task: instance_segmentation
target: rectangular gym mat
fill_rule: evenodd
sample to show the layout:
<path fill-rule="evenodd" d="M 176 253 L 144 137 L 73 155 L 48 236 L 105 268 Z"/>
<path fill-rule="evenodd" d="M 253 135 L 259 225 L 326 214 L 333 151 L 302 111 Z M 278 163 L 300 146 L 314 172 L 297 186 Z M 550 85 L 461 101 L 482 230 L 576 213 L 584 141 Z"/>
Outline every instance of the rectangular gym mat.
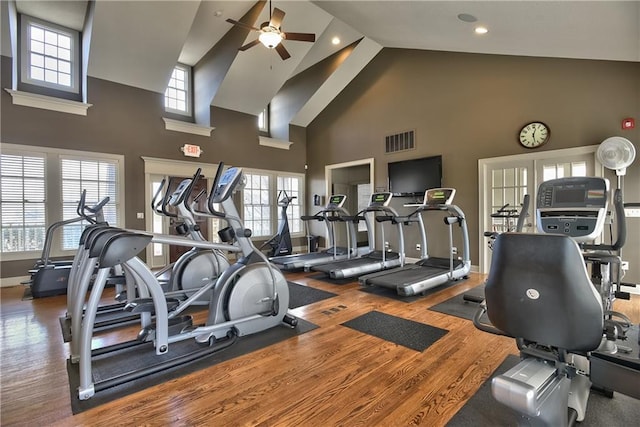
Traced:
<path fill-rule="evenodd" d="M 478 304 L 477 303 L 465 301 L 462 297 L 466 294 L 472 295 L 477 297 L 484 298 L 484 283 L 464 293 L 453 297 L 441 303 L 431 307 L 428 309 L 430 310 L 458 317 L 469 320 L 472 320 L 478 308 Z"/>
<path fill-rule="evenodd" d="M 143 378 L 101 391 L 88 400 L 79 400 L 77 390 L 79 383 L 78 365 L 72 364 L 67 359 L 67 370 L 69 381 L 72 412 L 76 414 L 125 396 L 188 374 L 249 353 L 305 333 L 318 327 L 314 324 L 299 318 L 298 324 L 294 329 L 283 325 L 275 327 L 263 332 L 240 338 L 228 348 L 201 358 L 181 366 L 163 371 Z M 113 373 L 117 369 L 126 371 L 138 365 L 143 366 L 154 361 L 138 360 L 134 352 L 125 353 L 108 358 L 97 360 L 93 375 L 95 380 Z M 174 355 L 184 352 L 186 348 L 198 347 L 193 340 L 188 340 L 170 345 L 174 347 Z"/>
<path fill-rule="evenodd" d="M 405 296 L 399 295 L 395 289 L 387 288 L 379 286 L 366 286 L 361 288 L 360 291 L 379 296 L 388 298 L 407 303 L 411 303 L 450 287 L 459 284 L 461 280 L 457 281 L 452 281 L 436 287 L 427 290 L 421 294 L 410 296 Z"/>
<path fill-rule="evenodd" d="M 372 311 L 341 324 L 350 328 L 394 343 L 421 352 L 449 332 L 448 330 L 435 327 L 414 321 L 401 318 L 376 311 Z"/>
<path fill-rule="evenodd" d="M 330 298 L 337 296 L 337 294 L 318 289 L 288 281 L 289 291 L 289 308 L 292 309 L 304 306 Z"/>
<path fill-rule="evenodd" d="M 517 416 L 511 409 L 497 402 L 491 394 L 491 378 L 502 374 L 519 362 L 519 356 L 509 355 L 491 376 L 487 379 L 476 393 L 454 416 L 446 426 L 451 427 L 502 426 L 517 426 Z M 587 409 L 584 421 L 580 423 L 580 427 L 625 426 L 636 425 L 640 419 L 640 406 L 637 400 L 615 392 L 613 398 L 608 398 L 596 392 L 592 391 L 588 400 Z"/>

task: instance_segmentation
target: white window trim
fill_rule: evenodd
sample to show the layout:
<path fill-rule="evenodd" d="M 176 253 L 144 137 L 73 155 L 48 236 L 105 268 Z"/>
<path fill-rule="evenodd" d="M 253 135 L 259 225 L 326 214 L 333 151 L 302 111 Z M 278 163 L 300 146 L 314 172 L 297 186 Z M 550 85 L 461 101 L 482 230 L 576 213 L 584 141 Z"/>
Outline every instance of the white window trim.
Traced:
<path fill-rule="evenodd" d="M 193 112 L 192 103 L 193 105 L 192 80 L 192 67 L 187 65 L 181 64 L 176 64 L 176 66 L 172 69 L 172 73 L 177 68 L 185 71 L 186 75 L 186 102 L 187 110 L 185 111 L 170 108 L 165 106 L 165 110 L 166 112 L 183 116 L 192 117 Z M 166 102 L 165 97 L 163 94 L 163 102 Z M 169 87 L 167 83 L 167 89 Z"/>
<path fill-rule="evenodd" d="M 81 51 L 80 36 L 78 31 L 64 27 L 23 14 L 21 16 L 20 45 L 21 71 L 21 81 L 24 83 L 56 90 L 78 94 L 80 93 L 80 85 L 81 77 L 80 73 Z M 30 42 L 29 30 L 31 22 L 69 36 L 72 40 L 71 51 L 72 70 L 71 75 L 72 84 L 70 87 L 39 80 L 31 79 L 29 69 L 30 69 L 29 40 Z"/>
<path fill-rule="evenodd" d="M 73 157 L 85 159 L 91 159 L 114 160 L 118 162 L 118 192 L 120 199 L 118 205 L 119 217 L 119 223 L 109 225 L 118 226 L 123 226 L 126 217 L 125 200 L 125 185 L 124 181 L 125 171 L 125 159 L 123 155 L 51 148 L 45 147 L 0 143 L 0 151 L 13 154 L 24 155 L 36 154 L 45 155 L 45 192 L 46 226 L 62 219 L 61 174 L 60 165 L 62 157 Z M 41 250 L 37 251 L 12 252 L 2 253 L 2 261 L 9 261 L 33 259 L 40 258 Z M 53 245 L 50 253 L 53 257 L 74 255 L 75 250 L 63 251 L 57 245 Z M 50 179 L 55 176 L 56 182 Z M 54 207 L 55 200 L 59 200 Z"/>
<path fill-rule="evenodd" d="M 174 131 L 208 137 L 210 137 L 212 132 L 215 128 L 214 127 L 204 126 L 188 122 L 181 121 L 163 117 L 165 124 L 165 129 L 167 130 Z"/>
<path fill-rule="evenodd" d="M 65 113 L 85 116 L 87 115 L 87 111 L 93 104 L 86 103 L 48 96 L 21 91 L 14 90 L 6 88 L 5 90 L 12 96 L 13 104 L 23 106 L 43 109 Z"/>
<path fill-rule="evenodd" d="M 289 150 L 293 142 L 263 136 L 259 136 L 259 145 L 274 148 Z"/>
<path fill-rule="evenodd" d="M 266 236 L 255 236 L 256 240 L 264 240 L 268 239 L 276 233 L 278 228 L 278 222 L 280 214 L 280 208 L 277 204 L 277 198 L 278 194 L 277 185 L 277 177 L 294 177 L 300 180 L 299 196 L 300 200 L 301 216 L 305 214 L 305 205 L 303 202 L 305 198 L 306 178 L 305 174 L 290 172 L 259 169 L 242 168 L 245 174 L 269 175 L 270 200 L 271 214 L 271 227 L 272 231 L 270 235 Z M 299 232 L 291 232 L 291 238 L 305 237 L 305 233 L 304 229 Z M 242 197 L 240 201 L 239 211 L 244 213 L 244 205 Z"/>

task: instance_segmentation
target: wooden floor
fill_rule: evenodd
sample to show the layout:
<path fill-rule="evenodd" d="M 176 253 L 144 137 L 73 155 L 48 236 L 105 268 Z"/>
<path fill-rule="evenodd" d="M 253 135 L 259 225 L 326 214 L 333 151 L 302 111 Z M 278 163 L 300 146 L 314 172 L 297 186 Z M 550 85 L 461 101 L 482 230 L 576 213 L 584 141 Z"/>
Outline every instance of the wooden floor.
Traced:
<path fill-rule="evenodd" d="M 406 303 L 361 292 L 357 282 L 340 286 L 312 279 L 305 273 L 287 274 L 289 280 L 335 293 L 339 296 L 293 310 L 293 314 L 320 326 L 311 332 L 137 393 L 72 416 L 66 370 L 68 347 L 63 341 L 58 318 L 65 313 L 65 296 L 22 301 L 23 287 L 1 289 L 1 426 L 72 425 L 113 426 L 117 425 L 316 426 L 390 426 L 413 425 L 442 426 L 457 412 L 508 354 L 517 354 L 513 340 L 477 331 L 470 321 L 428 310 L 429 307 L 480 284 L 484 277 L 473 274 L 470 279 L 415 302 Z M 449 330 L 447 334 L 422 353 L 340 326 L 344 322 L 372 310 L 376 310 Z M 629 301 L 616 302 L 616 307 L 640 322 L 640 296 Z M 104 343 L 118 338 L 117 332 L 104 337 Z"/>

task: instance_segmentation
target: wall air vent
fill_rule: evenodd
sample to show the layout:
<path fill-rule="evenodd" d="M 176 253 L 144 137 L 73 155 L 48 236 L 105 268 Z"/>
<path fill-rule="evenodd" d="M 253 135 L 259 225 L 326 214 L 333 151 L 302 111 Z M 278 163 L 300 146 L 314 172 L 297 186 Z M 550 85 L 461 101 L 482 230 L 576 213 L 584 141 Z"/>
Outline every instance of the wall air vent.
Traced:
<path fill-rule="evenodd" d="M 385 153 L 392 153 L 414 149 L 415 147 L 415 131 L 413 130 L 387 136 L 385 138 Z"/>

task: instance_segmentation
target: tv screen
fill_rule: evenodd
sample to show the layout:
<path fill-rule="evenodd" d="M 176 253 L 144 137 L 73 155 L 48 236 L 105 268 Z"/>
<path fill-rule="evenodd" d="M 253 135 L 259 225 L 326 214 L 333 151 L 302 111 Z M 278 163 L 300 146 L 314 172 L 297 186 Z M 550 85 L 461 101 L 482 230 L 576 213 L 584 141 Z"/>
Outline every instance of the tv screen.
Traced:
<path fill-rule="evenodd" d="M 434 156 L 417 159 L 413 159 L 397 162 L 388 163 L 388 168 L 389 190 L 396 196 L 404 197 L 423 196 L 426 189 L 433 188 L 437 188 L 442 186 L 442 156 Z"/>

